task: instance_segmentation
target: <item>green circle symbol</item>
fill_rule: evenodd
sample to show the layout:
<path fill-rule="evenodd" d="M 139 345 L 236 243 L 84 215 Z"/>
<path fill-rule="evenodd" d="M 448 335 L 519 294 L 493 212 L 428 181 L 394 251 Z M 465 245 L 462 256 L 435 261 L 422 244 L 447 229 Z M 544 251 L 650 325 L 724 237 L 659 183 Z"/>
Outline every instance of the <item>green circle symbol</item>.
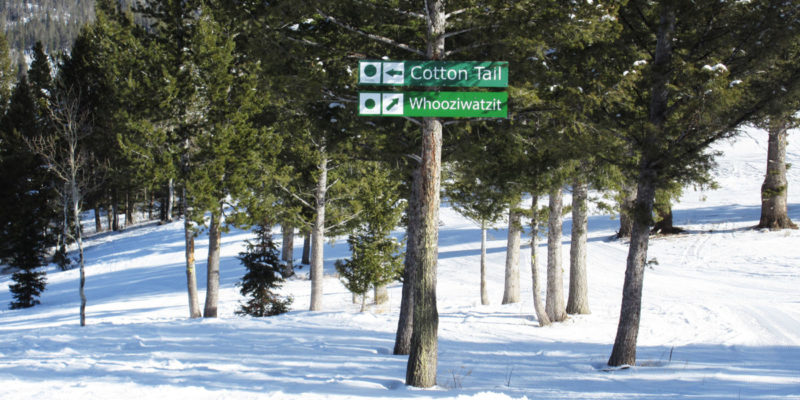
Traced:
<path fill-rule="evenodd" d="M 376 103 L 374 99 L 368 99 L 365 101 L 365 105 L 367 109 L 371 109 L 375 107 L 376 105 Z M 374 70 L 374 67 L 373 68 Z"/>
<path fill-rule="evenodd" d="M 377 67 L 376 69 L 375 65 L 369 64 L 371 65 L 367 65 L 364 69 L 364 72 L 367 77 L 372 77 L 376 75 L 377 73 Z"/>

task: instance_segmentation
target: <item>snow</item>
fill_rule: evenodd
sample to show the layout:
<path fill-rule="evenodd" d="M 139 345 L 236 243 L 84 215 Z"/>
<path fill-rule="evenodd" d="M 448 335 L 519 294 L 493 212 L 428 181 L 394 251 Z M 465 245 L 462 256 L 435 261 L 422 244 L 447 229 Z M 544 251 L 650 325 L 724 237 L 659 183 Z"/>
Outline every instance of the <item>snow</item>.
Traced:
<path fill-rule="evenodd" d="M 187 319 L 182 222 L 163 225 L 146 224 L 115 234 L 104 233 L 87 238 L 87 327 L 78 326 L 78 271 L 48 271 L 48 286 L 40 305 L 30 310 L 0 310 L 0 399 L 110 399 L 171 398 L 212 399 L 628 399 L 800 399 L 800 252 L 800 232 L 791 230 L 771 232 L 750 230 L 759 221 L 759 190 L 765 169 L 766 133 L 750 129 L 735 142 L 716 145 L 724 153 L 714 174 L 721 189 L 705 191 L 687 190 L 675 210 L 675 224 L 688 229 L 684 235 L 652 238 L 648 257 L 658 261 L 646 273 L 636 367 L 612 370 L 606 367 L 616 329 L 627 250 L 626 243 L 609 240 L 619 221 L 596 212 L 589 218 L 589 275 L 591 315 L 571 316 L 566 322 L 540 329 L 532 313 L 528 244 L 522 247 L 522 303 L 501 306 L 506 231 L 502 227 L 489 232 L 489 306 L 480 305 L 478 273 L 480 252 L 480 229 L 446 205 L 442 207 L 438 274 L 439 340 L 438 387 L 424 390 L 404 386 L 407 357 L 391 355 L 400 299 L 400 284 L 389 287 L 391 302 L 387 313 L 375 309 L 362 313 L 335 276 L 334 260 L 348 256 L 344 237 L 325 245 L 325 308 L 324 312 L 308 312 L 310 285 L 304 268 L 282 290 L 295 298 L 290 314 L 268 318 L 247 318 L 233 315 L 241 300 L 236 285 L 244 271 L 235 257 L 251 234 L 236 229 L 223 236 L 219 319 Z M 800 173 L 789 169 L 789 212 L 796 222 L 800 216 Z M 206 236 L 197 239 L 198 286 L 204 289 Z M 10 303 L 9 276 L 0 277 L 0 304 Z M 799 165 L 800 147 L 790 140 L 787 161 Z M 569 217 L 565 220 L 563 258 L 568 261 Z M 536 252 L 543 261 L 547 251 L 542 243 Z"/>

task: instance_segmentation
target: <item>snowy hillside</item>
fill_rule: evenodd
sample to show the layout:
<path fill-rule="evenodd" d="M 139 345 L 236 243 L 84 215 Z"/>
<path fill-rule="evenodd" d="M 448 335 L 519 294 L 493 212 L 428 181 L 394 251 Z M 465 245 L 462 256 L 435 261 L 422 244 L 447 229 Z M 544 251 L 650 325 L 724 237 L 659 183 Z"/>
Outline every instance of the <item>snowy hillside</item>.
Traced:
<path fill-rule="evenodd" d="M 589 221 L 589 282 L 591 315 L 573 316 L 565 323 L 539 329 L 533 315 L 527 245 L 522 248 L 523 303 L 501 306 L 506 231 L 503 227 L 489 232 L 489 290 L 492 306 L 480 306 L 479 285 L 480 230 L 449 208 L 442 208 L 439 256 L 438 303 L 440 316 L 438 386 L 430 390 L 410 389 L 403 384 L 407 357 L 391 355 L 400 299 L 400 284 L 390 287 L 391 310 L 360 312 L 334 274 L 333 261 L 348 255 L 344 239 L 326 248 L 325 312 L 308 312 L 310 282 L 302 279 L 290 280 L 283 289 L 295 297 L 292 313 L 260 320 L 233 315 L 241 298 L 235 285 L 244 272 L 235 257 L 250 234 L 237 230 L 223 236 L 220 319 L 188 320 L 182 224 L 146 225 L 117 234 L 102 234 L 87 240 L 87 327 L 78 327 L 78 271 L 48 271 L 48 285 L 40 305 L 30 310 L 7 310 L 9 276 L 0 277 L 0 399 L 347 399 L 352 398 L 569 399 L 800 399 L 800 231 L 750 231 L 759 220 L 759 190 L 765 169 L 766 133 L 752 130 L 735 142 L 717 145 L 723 153 L 716 174 L 721 189 L 699 192 L 688 189 L 675 209 L 675 224 L 688 230 L 684 235 L 651 239 L 649 257 L 659 262 L 646 272 L 637 366 L 628 370 L 604 371 L 617 328 L 627 244 L 609 240 L 619 222 L 606 215 L 593 215 Z M 789 169 L 789 216 L 800 222 L 800 172 Z M 800 166 L 799 131 L 790 133 L 787 161 Z M 204 289 L 206 236 L 197 242 L 199 287 Z M 564 228 L 564 261 L 568 260 L 569 217 Z M 546 247 L 536 249 L 544 259 Z"/>

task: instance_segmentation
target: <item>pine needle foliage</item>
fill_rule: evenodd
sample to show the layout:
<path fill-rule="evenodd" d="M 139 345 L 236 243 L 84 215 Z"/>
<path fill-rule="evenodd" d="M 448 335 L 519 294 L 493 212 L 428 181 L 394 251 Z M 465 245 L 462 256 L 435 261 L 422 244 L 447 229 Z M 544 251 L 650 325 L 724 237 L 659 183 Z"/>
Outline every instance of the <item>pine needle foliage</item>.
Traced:
<path fill-rule="evenodd" d="M 247 251 L 239 254 L 239 259 L 247 270 L 239 285 L 241 294 L 249 298 L 246 303 L 241 305 L 235 314 L 242 315 L 248 315 L 256 317 L 272 316 L 288 312 L 293 299 L 289 297 L 283 297 L 274 292 L 281 287 L 284 281 L 283 272 L 286 268 L 285 264 L 281 261 L 277 247 L 273 240 L 270 227 L 258 226 L 255 230 L 257 237 L 255 242 L 247 241 Z"/>

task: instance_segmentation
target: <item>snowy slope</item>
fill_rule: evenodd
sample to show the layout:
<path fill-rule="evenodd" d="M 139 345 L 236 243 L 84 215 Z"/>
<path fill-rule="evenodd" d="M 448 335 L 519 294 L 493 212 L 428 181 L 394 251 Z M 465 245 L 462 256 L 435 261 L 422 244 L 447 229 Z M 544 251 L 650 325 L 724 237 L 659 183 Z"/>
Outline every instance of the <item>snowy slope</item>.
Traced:
<path fill-rule="evenodd" d="M 489 234 L 489 292 L 493 305 L 480 306 L 478 285 L 479 229 L 447 207 L 442 209 L 438 295 L 440 317 L 438 387 L 426 391 L 404 386 L 406 357 L 391 355 L 400 297 L 400 285 L 390 287 L 391 310 L 361 313 L 334 275 L 333 261 L 348 254 L 343 239 L 326 248 L 325 312 L 308 312 L 310 282 L 302 279 L 289 281 L 283 289 L 295 297 L 292 313 L 265 319 L 236 317 L 233 312 L 241 299 L 235 286 L 244 271 L 235 258 L 249 233 L 235 230 L 223 237 L 220 319 L 191 321 L 187 317 L 181 224 L 147 225 L 118 234 L 100 234 L 87 242 L 87 327 L 78 327 L 77 271 L 48 271 L 48 286 L 40 306 L 24 311 L 0 310 L 0 399 L 111 399 L 168 398 L 215 399 L 319 399 L 376 398 L 493 399 L 516 398 L 541 399 L 697 398 L 702 399 L 800 399 L 800 231 L 760 232 L 749 229 L 759 220 L 759 191 L 765 163 L 766 133 L 752 130 L 735 142 L 717 145 L 724 154 L 716 171 L 721 190 L 686 193 L 675 209 L 675 223 L 687 229 L 687 234 L 651 240 L 649 256 L 659 262 L 646 272 L 638 355 L 639 365 L 626 371 L 603 371 L 616 331 L 627 248 L 624 242 L 608 241 L 618 222 L 603 214 L 590 217 L 589 274 L 591 315 L 573 316 L 565 323 L 539 329 L 532 312 L 528 258 L 530 247 L 524 245 L 522 261 L 523 303 L 501 306 L 506 230 L 497 228 Z M 800 221 L 800 175 L 792 169 L 789 177 L 790 217 Z M 0 278 L 0 305 L 9 304 L 8 276 Z M 800 146 L 789 143 L 789 162 L 800 165 Z M 568 260 L 569 218 L 564 231 L 564 261 Z M 199 238 L 198 257 L 203 259 L 207 238 Z M 536 250 L 544 258 L 544 244 Z M 200 276 L 206 266 L 198 262 Z"/>

